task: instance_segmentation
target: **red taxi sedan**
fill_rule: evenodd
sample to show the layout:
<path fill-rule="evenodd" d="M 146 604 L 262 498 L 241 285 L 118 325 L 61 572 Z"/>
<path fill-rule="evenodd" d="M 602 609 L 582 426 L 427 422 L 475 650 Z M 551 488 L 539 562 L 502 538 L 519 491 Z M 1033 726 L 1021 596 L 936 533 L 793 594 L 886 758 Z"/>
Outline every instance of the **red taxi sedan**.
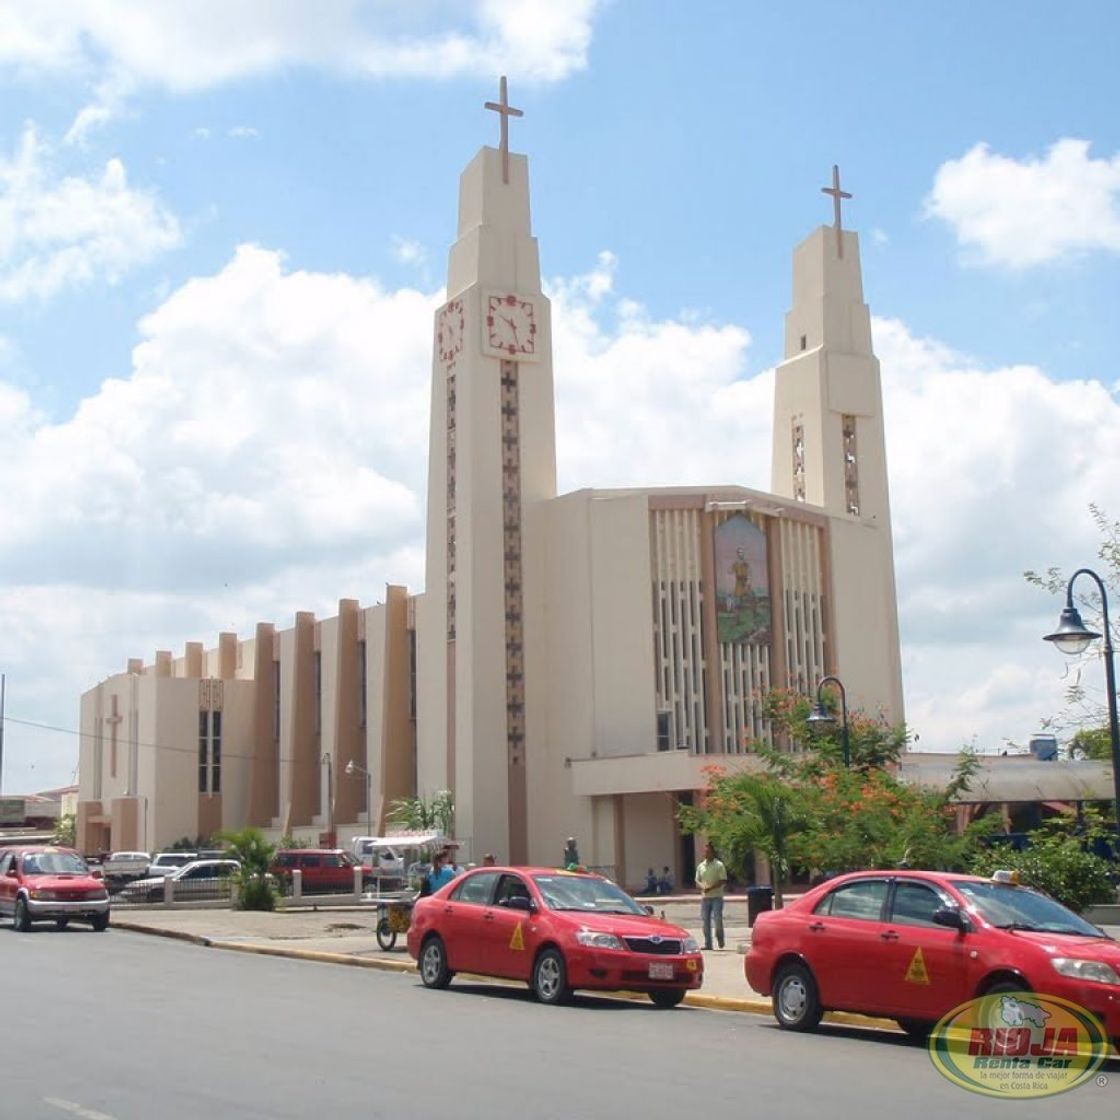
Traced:
<path fill-rule="evenodd" d="M 45 846 L 37 846 L 0 851 L 0 913 L 10 915 L 13 930 L 27 932 L 34 921 L 53 920 L 59 929 L 64 929 L 71 919 L 90 922 L 94 930 L 103 931 L 109 924 L 109 898 L 104 882 L 94 877 L 81 855 L 69 849 Z"/>
<path fill-rule="evenodd" d="M 999 991 L 1030 991 L 1069 999 L 1096 1014 L 1116 1046 L 1120 1047 L 1120 944 L 1071 911 L 1046 896 L 1014 883 L 1006 871 L 988 879 L 950 873 L 886 871 L 851 873 L 822 884 L 783 909 L 759 915 L 745 962 L 746 981 L 756 990 L 772 997 L 774 1015 L 782 1028 L 804 1031 L 816 1028 L 825 1010 L 853 1011 L 894 1018 L 909 1035 L 921 1039 L 945 1013 L 971 998 Z"/>
<path fill-rule="evenodd" d="M 457 971 L 526 981 L 540 1002 L 556 1005 L 567 1001 L 575 989 L 645 992 L 659 1009 L 678 1005 L 688 990 L 701 987 L 704 964 L 696 941 L 687 931 L 656 918 L 613 883 L 597 875 L 540 868 L 485 868 L 466 873 L 415 904 L 407 937 L 409 953 L 418 961 L 422 981 L 428 988 L 445 988 Z"/>

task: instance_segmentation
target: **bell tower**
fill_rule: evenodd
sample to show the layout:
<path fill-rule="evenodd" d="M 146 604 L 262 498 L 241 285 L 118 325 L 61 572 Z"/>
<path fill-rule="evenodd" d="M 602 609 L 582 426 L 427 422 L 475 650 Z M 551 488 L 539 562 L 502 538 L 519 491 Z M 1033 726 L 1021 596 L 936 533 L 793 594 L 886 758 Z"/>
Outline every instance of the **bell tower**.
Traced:
<path fill-rule="evenodd" d="M 426 589 L 417 614 L 419 728 L 417 786 L 423 796 L 445 787 L 456 793 L 456 832 L 471 843 L 472 859 L 489 850 L 510 861 L 527 859 L 526 741 L 536 713 L 529 710 L 525 686 L 526 646 L 538 638 L 541 624 L 523 562 L 526 509 L 556 495 L 550 304 L 541 291 L 537 243 L 531 232 L 527 158 L 508 151 L 508 120 L 522 113 L 508 104 L 506 82 L 502 77 L 500 102 L 485 105 L 501 116 L 500 148 L 483 147 L 461 175 L 458 238 L 450 253 L 446 302 L 436 313 L 434 330 L 427 523 Z"/>

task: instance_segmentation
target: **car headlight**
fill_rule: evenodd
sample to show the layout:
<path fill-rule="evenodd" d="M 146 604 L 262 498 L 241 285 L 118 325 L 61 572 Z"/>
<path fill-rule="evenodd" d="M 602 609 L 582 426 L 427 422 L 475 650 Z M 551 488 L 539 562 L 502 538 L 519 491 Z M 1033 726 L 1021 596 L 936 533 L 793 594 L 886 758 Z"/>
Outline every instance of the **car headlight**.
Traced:
<path fill-rule="evenodd" d="M 623 942 L 618 936 L 611 934 L 585 930 L 581 930 L 576 933 L 576 939 L 579 944 L 597 949 L 620 950 L 626 948 Z"/>
<path fill-rule="evenodd" d="M 689 936 L 683 940 L 681 948 L 682 953 L 696 953 L 700 951 L 699 944 L 696 938 Z"/>
<path fill-rule="evenodd" d="M 1076 979 L 1120 986 L 1120 975 L 1112 966 L 1105 962 L 1072 958 L 1059 958 L 1051 958 L 1051 963 L 1057 972 L 1064 976 Z"/>
<path fill-rule="evenodd" d="M 94 901 L 105 901 L 109 898 L 107 891 L 103 890 L 87 891 L 87 900 Z"/>
<path fill-rule="evenodd" d="M 32 899 L 48 901 L 52 901 L 57 900 L 57 895 L 55 891 L 43 889 L 33 888 L 29 890 L 29 895 Z"/>

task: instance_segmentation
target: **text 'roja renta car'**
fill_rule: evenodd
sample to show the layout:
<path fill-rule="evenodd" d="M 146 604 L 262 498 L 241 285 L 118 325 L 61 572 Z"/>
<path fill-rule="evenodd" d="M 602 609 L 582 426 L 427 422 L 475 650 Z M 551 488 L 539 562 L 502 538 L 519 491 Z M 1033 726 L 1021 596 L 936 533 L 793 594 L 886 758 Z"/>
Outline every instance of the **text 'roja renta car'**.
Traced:
<path fill-rule="evenodd" d="M 422 982 L 429 988 L 444 988 L 456 973 L 463 972 L 525 981 L 543 1004 L 565 1003 L 575 989 L 645 992 L 657 1007 L 670 1008 L 679 1004 L 688 990 L 701 987 L 704 964 L 696 941 L 687 931 L 658 919 L 609 880 L 595 874 L 538 868 L 484 867 L 467 872 L 415 904 L 408 933 L 408 951 L 418 962 Z"/>

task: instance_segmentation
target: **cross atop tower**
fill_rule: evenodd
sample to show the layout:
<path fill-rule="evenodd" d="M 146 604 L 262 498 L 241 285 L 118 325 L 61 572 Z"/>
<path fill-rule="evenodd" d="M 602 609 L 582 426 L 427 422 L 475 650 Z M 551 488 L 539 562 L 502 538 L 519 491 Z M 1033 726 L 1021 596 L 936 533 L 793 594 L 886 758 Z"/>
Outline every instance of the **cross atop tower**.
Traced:
<path fill-rule="evenodd" d="M 843 257 L 841 209 L 841 199 L 849 199 L 853 197 L 851 193 L 840 190 L 839 165 L 833 165 L 832 174 L 832 187 L 822 187 L 821 192 L 833 196 L 834 210 L 834 226 L 836 233 L 838 256 Z"/>
<path fill-rule="evenodd" d="M 486 109 L 498 112 L 501 120 L 500 133 L 500 149 L 502 156 L 503 183 L 509 183 L 509 154 L 508 131 L 508 117 L 523 117 L 523 111 L 509 106 L 507 91 L 507 80 L 505 76 L 500 77 L 500 101 L 496 103 L 487 101 L 484 105 Z"/>

